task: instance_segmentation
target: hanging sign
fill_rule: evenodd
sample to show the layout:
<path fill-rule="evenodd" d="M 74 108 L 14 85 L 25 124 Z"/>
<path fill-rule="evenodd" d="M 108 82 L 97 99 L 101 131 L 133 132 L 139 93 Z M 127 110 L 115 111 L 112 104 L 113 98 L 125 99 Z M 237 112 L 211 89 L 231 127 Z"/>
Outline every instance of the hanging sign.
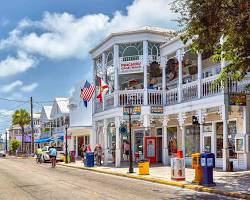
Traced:
<path fill-rule="evenodd" d="M 141 115 L 141 106 L 132 106 L 132 108 L 128 107 L 123 107 L 123 115 L 129 115 L 129 109 L 132 109 L 132 113 L 130 114 L 135 115 Z"/>
<path fill-rule="evenodd" d="M 151 113 L 154 114 L 163 114 L 163 107 L 161 106 L 151 106 Z"/>
<path fill-rule="evenodd" d="M 132 61 L 121 61 L 119 67 L 119 74 L 126 74 L 135 73 L 139 73 L 143 72 L 143 64 L 141 60 L 136 60 Z"/>
<path fill-rule="evenodd" d="M 234 93 L 236 94 L 229 94 L 229 105 L 232 106 L 246 106 L 246 95 L 244 94 L 238 94 Z"/>

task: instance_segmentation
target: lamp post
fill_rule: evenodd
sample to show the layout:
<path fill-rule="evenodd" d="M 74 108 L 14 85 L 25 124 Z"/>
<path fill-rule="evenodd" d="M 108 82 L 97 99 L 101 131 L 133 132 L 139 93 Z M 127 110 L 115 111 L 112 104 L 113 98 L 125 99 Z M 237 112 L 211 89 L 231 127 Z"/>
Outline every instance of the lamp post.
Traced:
<path fill-rule="evenodd" d="M 132 133 L 131 128 L 132 124 L 131 121 L 131 117 L 133 113 L 133 107 L 131 103 L 131 99 L 129 99 L 128 105 L 124 108 L 128 109 L 129 123 L 129 173 L 134 173 L 133 166 L 133 161 L 132 146 Z"/>
<path fill-rule="evenodd" d="M 68 133 L 69 121 L 67 117 L 65 120 L 65 133 L 66 131 L 65 136 L 66 140 L 64 141 L 66 141 L 65 148 L 65 152 L 66 150 L 65 154 L 66 158 L 65 159 L 65 163 L 68 163 L 68 141 L 67 143 Z"/>
<path fill-rule="evenodd" d="M 8 144 L 7 131 L 5 133 L 5 147 L 6 153 L 7 155 L 8 148 Z"/>

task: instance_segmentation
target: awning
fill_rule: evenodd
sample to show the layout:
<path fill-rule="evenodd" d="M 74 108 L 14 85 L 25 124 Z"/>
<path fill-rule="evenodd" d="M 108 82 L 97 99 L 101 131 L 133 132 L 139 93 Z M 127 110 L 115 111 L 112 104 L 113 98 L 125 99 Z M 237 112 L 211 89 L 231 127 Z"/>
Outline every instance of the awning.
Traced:
<path fill-rule="evenodd" d="M 35 140 L 35 143 L 43 143 L 52 141 L 52 138 L 50 137 L 46 138 L 42 138 Z"/>

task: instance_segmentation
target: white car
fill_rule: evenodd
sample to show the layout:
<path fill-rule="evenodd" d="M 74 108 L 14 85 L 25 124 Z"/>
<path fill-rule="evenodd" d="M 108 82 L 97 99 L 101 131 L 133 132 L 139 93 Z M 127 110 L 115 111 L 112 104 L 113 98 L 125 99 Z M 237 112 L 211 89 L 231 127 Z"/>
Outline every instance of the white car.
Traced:
<path fill-rule="evenodd" d="M 6 153 L 5 150 L 0 150 L 0 157 L 6 157 Z"/>
<path fill-rule="evenodd" d="M 42 149 L 42 156 L 41 158 L 43 162 L 48 162 L 50 161 L 49 152 L 49 151 L 51 147 L 49 146 L 44 146 Z M 64 152 L 62 148 L 63 147 L 55 147 L 57 150 L 57 156 L 56 160 L 59 161 L 63 161 L 64 157 Z"/>

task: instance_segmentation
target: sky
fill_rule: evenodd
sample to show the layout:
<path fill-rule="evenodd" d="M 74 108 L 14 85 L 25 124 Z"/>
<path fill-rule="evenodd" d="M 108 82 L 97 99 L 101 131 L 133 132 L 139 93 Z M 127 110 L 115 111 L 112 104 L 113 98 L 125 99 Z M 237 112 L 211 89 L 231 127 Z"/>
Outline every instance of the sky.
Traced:
<path fill-rule="evenodd" d="M 32 96 L 35 102 L 34 107 L 36 112 L 41 111 L 41 105 L 48 104 L 56 97 L 69 97 L 76 83 L 87 78 L 91 83 L 92 63 L 89 53 L 90 48 L 91 49 L 111 33 L 145 26 L 153 26 L 177 30 L 178 24 L 174 21 L 178 16 L 171 11 L 170 6 L 171 0 L 76 0 L 72 1 L 66 0 L 10 0 L 1 2 L 0 13 L 0 133 L 10 126 L 11 118 L 14 109 L 22 107 L 29 110 L 28 100 Z M 1 98 L 5 98 L 18 101 L 11 101 L 1 100 Z"/>

